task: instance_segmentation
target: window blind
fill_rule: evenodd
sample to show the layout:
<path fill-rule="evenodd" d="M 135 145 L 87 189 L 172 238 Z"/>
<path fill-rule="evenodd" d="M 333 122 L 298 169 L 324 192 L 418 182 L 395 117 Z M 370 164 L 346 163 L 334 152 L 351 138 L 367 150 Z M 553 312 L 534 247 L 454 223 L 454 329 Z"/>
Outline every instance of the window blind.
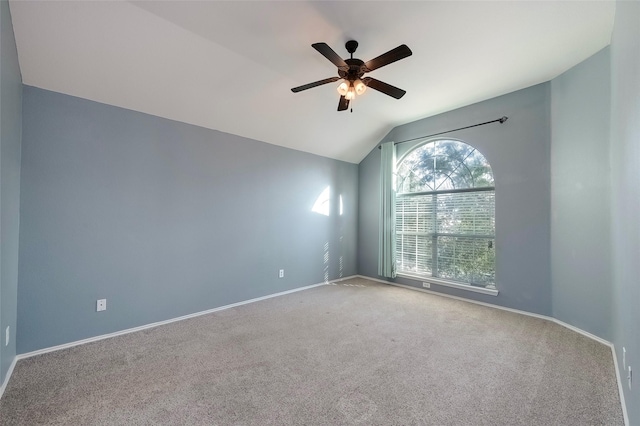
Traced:
<path fill-rule="evenodd" d="M 491 188 L 483 188 L 478 190 L 398 194 L 396 200 L 396 225 L 397 241 L 396 252 L 398 271 L 407 273 L 451 279 L 485 287 L 495 286 L 494 264 L 495 260 L 495 190 Z"/>

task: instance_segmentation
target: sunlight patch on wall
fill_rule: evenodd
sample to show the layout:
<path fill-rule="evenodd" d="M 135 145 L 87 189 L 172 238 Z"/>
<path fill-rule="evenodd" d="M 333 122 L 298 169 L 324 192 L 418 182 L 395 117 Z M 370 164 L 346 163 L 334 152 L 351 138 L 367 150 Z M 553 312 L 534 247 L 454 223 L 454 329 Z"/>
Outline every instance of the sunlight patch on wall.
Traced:
<path fill-rule="evenodd" d="M 329 242 L 324 243 L 324 281 L 326 284 L 329 280 L 329 259 L 330 261 L 329 254 Z"/>
<path fill-rule="evenodd" d="M 313 212 L 321 214 L 325 216 L 330 216 L 330 186 L 327 186 L 317 198 L 312 209 Z"/>

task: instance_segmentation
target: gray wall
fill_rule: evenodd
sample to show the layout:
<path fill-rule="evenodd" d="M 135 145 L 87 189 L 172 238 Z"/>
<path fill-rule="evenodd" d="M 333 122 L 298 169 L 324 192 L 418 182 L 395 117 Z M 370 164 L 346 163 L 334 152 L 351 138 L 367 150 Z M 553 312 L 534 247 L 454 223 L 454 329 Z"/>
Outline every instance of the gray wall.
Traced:
<path fill-rule="evenodd" d="M 248 139 L 31 87 L 24 87 L 24 129 L 22 153 L 20 259 L 18 303 L 18 354 L 120 330 L 324 281 L 356 273 L 357 166 Z M 311 211 L 317 196 L 329 185 L 332 191 L 332 214 L 327 217 Z M 107 298 L 107 312 L 95 312 L 96 299 Z M 338 215 L 337 200 L 340 193 L 344 201 L 344 215 Z M 278 279 L 279 268 L 285 269 L 285 278 Z"/>
<path fill-rule="evenodd" d="M 622 346 L 627 348 L 627 362 L 635 371 L 632 391 L 627 387 L 626 374 L 621 372 L 627 407 L 631 425 L 640 425 L 640 308 L 640 213 L 640 2 L 618 1 L 611 47 L 611 75 L 612 79 L 611 104 L 611 161 L 612 177 L 611 184 L 612 264 L 614 289 L 613 300 L 613 338 L 620 368 L 622 369 Z"/>
<path fill-rule="evenodd" d="M 20 151 L 22 120 L 22 83 L 8 1 L 2 0 L 0 4 L 0 242 L 0 386 L 4 380 L 7 372 L 16 354 L 16 337 L 18 262 L 19 212 L 20 190 Z M 10 326 L 10 343 L 5 347 L 5 329 Z"/>
<path fill-rule="evenodd" d="M 457 128 L 506 116 L 510 118 L 504 125 L 498 123 L 451 133 L 446 136 L 463 140 L 481 151 L 493 167 L 496 184 L 496 283 L 500 293 L 497 297 L 434 285 L 431 290 L 546 315 L 552 314 L 549 249 L 550 241 L 550 194 L 549 181 L 550 137 L 550 84 L 545 83 L 439 115 L 396 127 L 382 141 L 399 141 Z M 360 274 L 377 278 L 379 151 L 376 146 L 360 165 L 359 176 L 360 188 L 358 269 Z M 398 157 L 420 142 L 398 145 Z M 421 282 L 398 277 L 395 282 L 421 287 Z"/>
<path fill-rule="evenodd" d="M 554 317 L 610 341 L 612 337 L 611 330 L 611 307 L 612 293 L 610 259 L 609 195 L 610 191 L 609 143 L 610 99 L 610 52 L 608 47 L 551 81 L 552 104 L 551 151 L 551 272 Z"/>

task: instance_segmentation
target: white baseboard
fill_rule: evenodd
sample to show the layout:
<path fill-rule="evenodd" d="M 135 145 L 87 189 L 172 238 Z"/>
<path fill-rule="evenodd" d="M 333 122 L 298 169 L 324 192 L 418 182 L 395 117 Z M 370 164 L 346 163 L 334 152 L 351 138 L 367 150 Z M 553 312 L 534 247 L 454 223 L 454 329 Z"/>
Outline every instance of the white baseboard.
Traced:
<path fill-rule="evenodd" d="M 369 277 L 358 275 L 358 277 L 390 285 L 439 296 L 475 304 L 519 314 L 546 320 L 550 321 L 569 329 L 608 346 L 612 346 L 610 342 L 597 336 L 552 317 L 544 315 L 498 305 L 474 300 L 429 290 L 411 286 Z"/>
<path fill-rule="evenodd" d="M 615 349 L 615 345 L 611 344 L 611 348 L 614 361 L 614 368 L 616 373 L 619 395 L 621 401 L 624 421 L 625 426 L 629 426 L 629 420 L 626 405 L 625 399 L 622 379 L 620 375 L 620 372 Z"/>
<path fill-rule="evenodd" d="M 110 338 L 144 330 L 208 314 L 240 306 L 264 300 L 289 294 L 309 289 L 328 284 L 342 281 L 357 277 L 353 276 L 345 277 L 325 282 L 310 285 L 272 294 L 239 302 L 222 306 L 215 308 L 161 321 L 119 331 L 63 344 L 37 350 L 30 352 L 17 355 L 15 359 L 19 360 L 51 352 L 69 348 L 80 345 Z"/>
<path fill-rule="evenodd" d="M 9 368 L 5 377 L 5 379 L 0 387 L 0 398 L 2 398 L 2 396 L 9 382 L 9 380 L 12 374 L 17 362 L 17 355 L 13 360 Z"/>
<path fill-rule="evenodd" d="M 615 351 L 615 345 L 608 341 L 581 329 L 552 317 L 498 305 L 473 300 L 411 286 L 401 284 L 361 275 L 357 275 L 357 277 L 381 283 L 439 296 L 502 310 L 514 313 L 537 318 L 549 321 L 571 330 L 593 340 L 610 347 L 611 349 L 622 408 L 625 426 L 629 426 L 629 422 L 619 368 Z"/>

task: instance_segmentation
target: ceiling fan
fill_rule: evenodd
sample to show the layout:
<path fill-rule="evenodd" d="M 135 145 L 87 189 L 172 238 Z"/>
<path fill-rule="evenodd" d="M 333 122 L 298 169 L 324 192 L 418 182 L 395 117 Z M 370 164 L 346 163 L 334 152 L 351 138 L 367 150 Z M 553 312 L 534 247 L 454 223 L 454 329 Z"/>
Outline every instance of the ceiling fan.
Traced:
<path fill-rule="evenodd" d="M 315 43 L 311 46 L 338 67 L 338 77 L 332 77 L 290 89 L 295 93 L 322 85 L 342 80 L 337 89 L 341 96 L 338 105 L 338 111 L 348 110 L 349 102 L 357 96 L 363 94 L 368 86 L 396 99 L 400 99 L 407 92 L 398 88 L 371 77 L 362 77 L 367 73 L 412 55 L 412 51 L 404 44 L 397 47 L 365 63 L 361 60 L 352 57 L 358 46 L 358 41 L 350 40 L 344 45 L 351 56 L 349 59 L 343 59 L 325 43 Z"/>

